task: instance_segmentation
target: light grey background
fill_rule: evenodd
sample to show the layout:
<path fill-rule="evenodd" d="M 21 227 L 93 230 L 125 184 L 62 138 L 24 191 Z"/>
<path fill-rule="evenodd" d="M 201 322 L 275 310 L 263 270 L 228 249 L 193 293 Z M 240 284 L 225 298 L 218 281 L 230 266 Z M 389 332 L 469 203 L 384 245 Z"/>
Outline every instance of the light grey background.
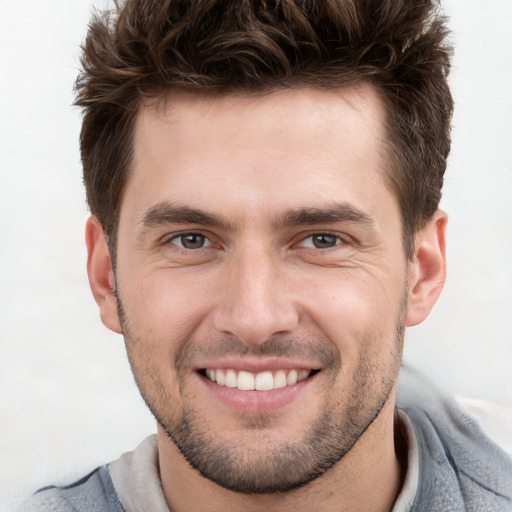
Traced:
<path fill-rule="evenodd" d="M 62 483 L 130 449 L 156 428 L 134 385 L 126 359 L 122 338 L 107 331 L 101 324 L 86 280 L 83 226 L 87 215 L 78 152 L 79 112 L 70 106 L 78 61 L 78 44 L 83 40 L 92 4 L 91 0 L 0 0 L 0 511 L 7 512 L 22 497 L 43 483 Z M 444 4 L 451 18 L 457 50 L 451 81 L 456 102 L 452 153 L 447 174 L 443 207 L 449 212 L 449 274 L 444 294 L 428 321 L 408 332 L 406 358 L 455 393 L 512 406 L 512 104 L 510 83 L 512 78 L 512 0 L 452 0 Z"/>

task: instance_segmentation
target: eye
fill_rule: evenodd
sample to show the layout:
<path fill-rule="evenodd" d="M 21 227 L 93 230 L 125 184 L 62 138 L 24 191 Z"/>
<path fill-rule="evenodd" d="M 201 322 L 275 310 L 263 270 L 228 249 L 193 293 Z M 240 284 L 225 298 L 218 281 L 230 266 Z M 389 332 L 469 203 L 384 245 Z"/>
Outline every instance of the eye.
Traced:
<path fill-rule="evenodd" d="M 190 250 L 200 249 L 211 245 L 211 243 L 206 236 L 198 233 L 185 233 L 173 237 L 169 241 L 174 244 L 182 248 Z"/>
<path fill-rule="evenodd" d="M 319 249 L 325 249 L 332 248 L 343 243 L 339 236 L 327 233 L 316 233 L 309 236 L 303 240 L 300 244 L 303 247 Z"/>

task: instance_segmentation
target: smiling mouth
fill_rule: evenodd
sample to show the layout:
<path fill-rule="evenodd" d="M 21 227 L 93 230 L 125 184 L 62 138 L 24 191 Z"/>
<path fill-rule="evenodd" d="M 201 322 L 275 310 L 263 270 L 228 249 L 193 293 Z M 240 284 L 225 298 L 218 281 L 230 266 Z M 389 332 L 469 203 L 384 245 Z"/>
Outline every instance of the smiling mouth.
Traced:
<path fill-rule="evenodd" d="M 211 381 L 219 385 L 244 391 L 267 391 L 275 389 L 279 389 L 294 385 L 305 380 L 309 377 L 319 372 L 319 370 L 307 369 L 295 369 L 287 370 L 283 369 L 275 371 L 266 371 L 255 373 L 241 370 L 229 369 L 216 369 L 208 368 L 200 371 L 200 373 Z"/>

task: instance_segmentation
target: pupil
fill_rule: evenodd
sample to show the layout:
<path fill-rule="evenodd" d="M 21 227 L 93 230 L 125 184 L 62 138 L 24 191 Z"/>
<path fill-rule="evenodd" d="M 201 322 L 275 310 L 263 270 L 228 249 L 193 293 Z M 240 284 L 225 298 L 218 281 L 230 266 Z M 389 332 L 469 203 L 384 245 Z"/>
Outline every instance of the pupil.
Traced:
<path fill-rule="evenodd" d="M 315 235 L 313 241 L 314 239 L 314 243 L 315 247 L 320 248 L 327 248 L 334 247 L 336 244 L 336 237 L 333 235 L 323 234 L 319 234 L 321 235 Z"/>
<path fill-rule="evenodd" d="M 191 249 L 195 249 L 200 248 L 203 246 L 204 242 L 204 237 L 201 235 L 194 234 L 190 234 L 188 235 L 184 235 L 182 238 L 182 243 L 185 248 Z"/>

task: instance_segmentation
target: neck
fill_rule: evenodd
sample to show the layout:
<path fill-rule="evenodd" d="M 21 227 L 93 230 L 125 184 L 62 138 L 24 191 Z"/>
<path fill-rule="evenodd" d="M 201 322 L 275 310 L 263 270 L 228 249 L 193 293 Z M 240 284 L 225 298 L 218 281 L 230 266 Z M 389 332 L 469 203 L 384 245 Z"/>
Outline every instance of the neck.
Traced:
<path fill-rule="evenodd" d="M 158 434 L 160 469 L 163 492 L 171 512 L 224 512 L 228 510 L 255 512 L 277 509 L 283 512 L 311 508 L 318 512 L 348 511 L 355 512 L 390 512 L 400 491 L 405 467 L 397 454 L 404 453 L 395 443 L 402 443 L 400 436 L 394 436 L 394 400 L 389 400 L 379 415 L 348 453 L 332 468 L 320 477 L 301 488 L 286 492 L 266 495 L 247 495 L 233 492 L 223 488 L 203 477 L 188 464 L 164 431 L 159 428 Z"/>

